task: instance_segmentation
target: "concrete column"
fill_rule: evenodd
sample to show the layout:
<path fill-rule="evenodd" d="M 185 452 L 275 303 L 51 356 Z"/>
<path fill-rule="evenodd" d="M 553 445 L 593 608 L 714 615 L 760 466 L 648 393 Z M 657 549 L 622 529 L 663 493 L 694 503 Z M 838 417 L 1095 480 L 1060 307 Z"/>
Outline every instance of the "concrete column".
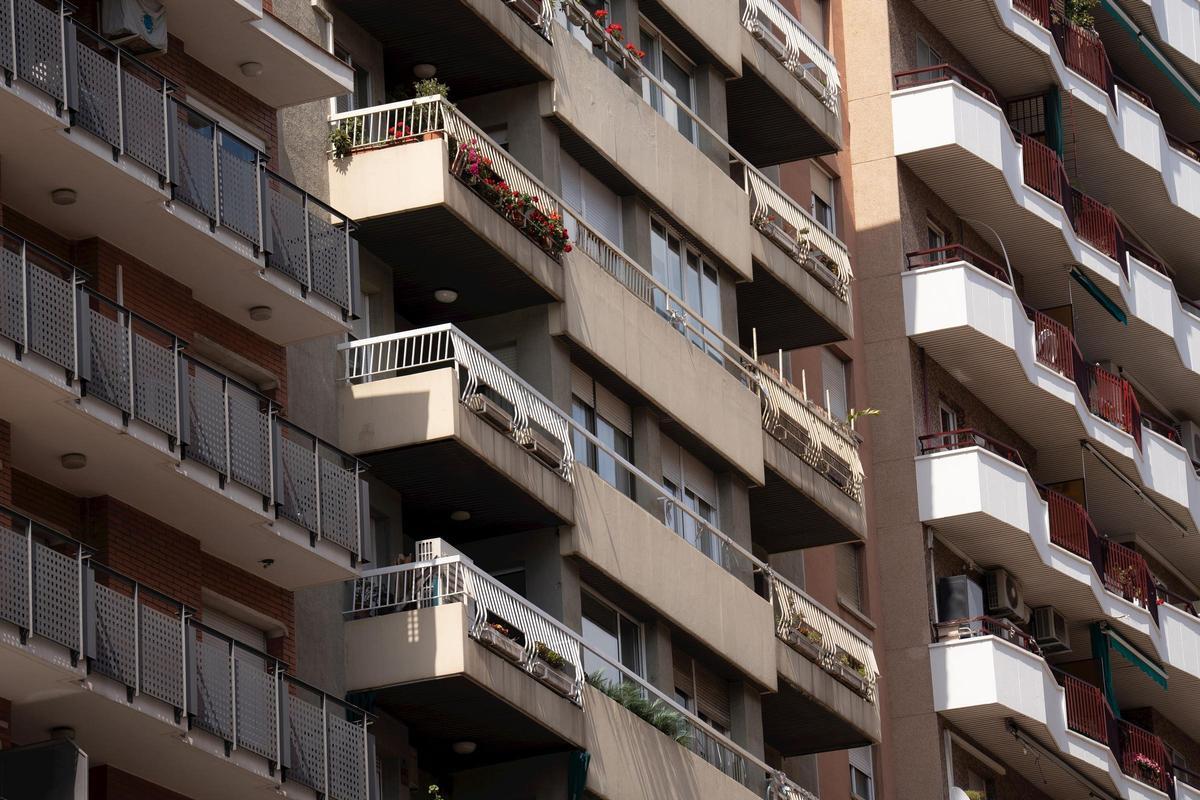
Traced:
<path fill-rule="evenodd" d="M 718 524 L 722 532 L 748 551 L 752 551 L 753 545 L 751 531 L 748 486 L 741 476 L 732 472 L 725 472 L 716 475 L 718 495 Z M 750 564 L 741 559 L 735 559 L 735 575 L 747 585 L 753 586 L 753 571 Z"/>
<path fill-rule="evenodd" d="M 728 141 L 728 114 L 726 102 L 726 78 L 718 68 L 710 64 L 697 66 L 694 76 L 697 95 L 696 100 L 697 114 L 724 139 Z M 728 172 L 729 166 L 729 154 L 725 146 L 702 130 L 698 132 L 700 149 L 722 170 Z"/>
<path fill-rule="evenodd" d="M 622 222 L 625 252 L 648 271 L 652 270 L 651 258 L 650 213 L 649 207 L 636 198 L 626 198 L 622 205 Z"/>
<path fill-rule="evenodd" d="M 504 127 L 508 142 L 508 152 L 537 178 L 557 192 L 561 187 L 559 168 L 559 131 L 550 119 L 542 117 L 540 111 L 540 85 L 536 83 L 465 100 L 459 104 L 460 110 L 486 132 L 500 127 Z"/>
<path fill-rule="evenodd" d="M 730 681 L 730 708 L 731 720 L 730 737 L 737 743 L 762 760 L 764 754 L 764 740 L 762 722 L 762 707 L 760 694 L 754 686 L 744 681 Z"/>
<path fill-rule="evenodd" d="M 644 628 L 646 647 L 646 677 L 648 682 L 669 697 L 674 697 L 674 679 L 670 629 L 657 617 L 653 622 L 647 623 Z"/>
<path fill-rule="evenodd" d="M 643 472 L 656 481 L 660 481 L 663 473 L 660 420 L 657 412 L 649 406 L 638 406 L 632 408 L 634 464 Z M 662 520 L 662 506 L 659 500 L 659 491 L 641 481 L 635 481 L 635 499 L 645 510 Z"/>

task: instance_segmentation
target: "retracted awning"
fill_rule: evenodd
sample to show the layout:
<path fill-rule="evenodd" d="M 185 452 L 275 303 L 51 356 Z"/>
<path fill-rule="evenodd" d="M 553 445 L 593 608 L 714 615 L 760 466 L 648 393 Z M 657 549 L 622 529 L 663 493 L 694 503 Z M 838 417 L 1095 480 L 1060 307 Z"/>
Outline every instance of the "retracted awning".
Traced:
<path fill-rule="evenodd" d="M 1164 689 L 1167 689 L 1167 674 L 1155 663 L 1137 649 L 1134 645 L 1123 638 L 1107 624 L 1100 625 L 1100 631 L 1107 640 L 1110 647 L 1139 669 Z"/>
<path fill-rule="evenodd" d="M 1074 267 L 1069 274 L 1109 313 L 1120 323 L 1127 325 L 1127 316 L 1118 304 L 1114 301 L 1087 276 Z"/>

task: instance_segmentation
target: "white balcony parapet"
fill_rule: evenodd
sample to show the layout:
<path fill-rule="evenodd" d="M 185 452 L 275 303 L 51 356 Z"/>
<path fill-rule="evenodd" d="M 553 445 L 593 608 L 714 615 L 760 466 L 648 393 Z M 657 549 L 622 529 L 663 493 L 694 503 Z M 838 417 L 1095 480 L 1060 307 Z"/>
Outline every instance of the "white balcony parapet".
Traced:
<path fill-rule="evenodd" d="M 513 189 L 537 198 L 544 213 L 559 213 L 574 229 L 575 246 L 642 302 L 658 311 L 675 329 L 695 343 L 762 400 L 764 429 L 778 437 L 782 425 L 802 431 L 805 444 L 797 454 L 857 501 L 861 501 L 863 474 L 856 434 L 774 372 L 759 363 L 600 232 L 583 221 L 583 215 L 563 201 L 445 99 L 434 95 L 330 116 L 331 127 L 345 131 L 352 150 L 363 151 L 420 140 L 429 135 L 447 134 L 460 149 L 468 144 L 489 160 L 488 168 Z M 841 261 L 826 268 L 827 285 L 849 286 L 834 276 L 850 276 L 844 246 L 760 174 L 747 174 L 757 220 L 779 232 L 784 229 L 769 220 L 774 212 L 786 215 L 792 238 L 812 234 L 795 247 L 809 251 L 808 242 L 823 241 L 828 246 L 815 252 L 840 254 Z M 356 370 L 365 367 L 367 362 L 348 361 Z M 353 359 L 376 358 L 362 353 Z"/>
<path fill-rule="evenodd" d="M 742 25 L 774 52 L 781 63 L 815 93 L 835 115 L 840 115 L 840 79 L 835 58 L 778 0 L 743 0 Z"/>
<path fill-rule="evenodd" d="M 496 580 L 463 555 L 442 555 L 437 539 L 418 543 L 418 555 L 430 557 L 419 562 L 365 572 L 351 583 L 351 601 L 345 615 L 349 621 L 360 615 L 400 612 L 447 603 L 468 604 L 472 623 L 467 634 L 478 641 L 513 650 L 513 664 L 543 681 L 539 643 L 556 652 L 570 668 L 559 673 L 571 683 L 567 698 L 582 707 L 584 682 L 601 689 L 625 683 L 636 685 L 642 696 L 672 718 L 669 725 L 677 742 L 766 800 L 809 800 L 812 796 L 780 772 L 772 768 L 615 659 L 589 646 L 583 637 Z M 508 636 L 489 626 L 489 617 L 501 622 Z M 514 641 L 512 634 L 523 634 L 524 643 Z M 585 662 L 594 668 L 590 674 L 585 671 Z M 505 639 L 496 643 L 493 633 Z"/>

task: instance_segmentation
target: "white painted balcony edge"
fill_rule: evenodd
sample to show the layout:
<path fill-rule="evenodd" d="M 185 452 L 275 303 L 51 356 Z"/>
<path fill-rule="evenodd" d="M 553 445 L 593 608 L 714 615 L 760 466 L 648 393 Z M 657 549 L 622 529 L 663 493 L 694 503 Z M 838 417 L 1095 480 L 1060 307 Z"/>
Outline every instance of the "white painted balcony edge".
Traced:
<path fill-rule="evenodd" d="M 926 138 L 928 133 L 939 126 L 938 113 L 929 113 L 930 105 L 941 103 L 940 94 L 951 94 L 955 122 L 954 143 L 1003 174 L 1015 204 L 1045 223 L 1059 228 L 1072 260 L 1084 266 L 1119 291 L 1120 297 L 1133 317 L 1172 339 L 1182 367 L 1200 376 L 1200 313 L 1189 311 L 1181 301 L 1171 279 L 1130 254 L 1127 259 L 1128 279 L 1124 274 L 1119 263 L 1077 235 L 1061 205 L 1024 183 L 1022 146 L 1015 139 L 1001 109 L 956 81 L 948 81 L 893 91 L 893 118 L 896 153 L 900 156 L 921 151 L 927 147 L 945 143 L 945 137 L 939 134 Z"/>
<path fill-rule="evenodd" d="M 977 447 L 919 455 L 915 458 L 920 517 L 923 522 L 936 526 L 941 519 L 965 514 L 983 513 L 1027 535 L 1041 562 L 1067 579 L 1088 587 L 1095 601 L 1094 611 L 1109 620 L 1128 638 L 1142 646 L 1148 643 L 1159 659 L 1181 672 L 1200 680 L 1200 619 L 1169 603 L 1157 607 L 1161 622 L 1156 625 L 1148 609 L 1129 601 L 1107 589 L 1101 576 L 1097 575 L 1091 561 L 1059 546 L 1051 540 L 1049 505 L 1042 497 L 1035 482 L 1025 468 L 985 448 Z"/>
<path fill-rule="evenodd" d="M 1141 102 L 1118 83 L 1111 99 L 1104 88 L 1096 85 L 1066 65 L 1050 31 L 1013 7 L 1013 0 L 983 0 L 993 4 L 997 15 L 1007 30 L 1048 61 L 1060 87 L 1089 110 L 1104 117 L 1116 146 L 1158 174 L 1163 188 L 1163 195 L 1158 199 L 1185 212 L 1193 219 L 1200 218 L 1200 162 L 1172 146 L 1159 114 Z"/>
<path fill-rule="evenodd" d="M 1059 752 L 1075 763 L 1105 773 L 1121 797 L 1130 800 L 1160 800 L 1165 794 L 1126 775 L 1117 757 L 1107 745 L 1071 730 L 1068 725 L 1066 692 L 1058 683 L 1046 662 L 1039 656 L 1017 645 L 992 635 L 929 645 L 930 665 L 933 673 L 934 709 L 940 713 L 981 706 L 1004 707 L 995 714 L 1034 720 L 1049 734 Z M 1196 797 L 1198 793 L 1179 780 L 1177 798 Z"/>
<path fill-rule="evenodd" d="M 1119 5 L 1126 9 L 1142 6 L 1150 12 L 1150 25 L 1146 26 L 1164 44 L 1200 68 L 1200 6 L 1191 0 L 1121 0 Z M 1144 17 L 1145 13 L 1136 13 L 1139 19 Z"/>
<path fill-rule="evenodd" d="M 1146 427 L 1141 428 L 1142 450 L 1130 433 L 1092 413 L 1075 382 L 1037 360 L 1035 326 L 1011 287 L 964 261 L 906 272 L 902 277 L 907 336 L 918 339 L 924 334 L 967 327 L 1011 350 L 1029 384 L 1051 399 L 1073 407 L 1079 424 L 1079 429 L 1062 433 L 1076 439 L 1080 434 L 1135 468 L 1141 483 L 1149 491 L 1178 508 L 1187 510 L 1191 531 L 1200 530 L 1200 482 L 1183 447 Z"/>

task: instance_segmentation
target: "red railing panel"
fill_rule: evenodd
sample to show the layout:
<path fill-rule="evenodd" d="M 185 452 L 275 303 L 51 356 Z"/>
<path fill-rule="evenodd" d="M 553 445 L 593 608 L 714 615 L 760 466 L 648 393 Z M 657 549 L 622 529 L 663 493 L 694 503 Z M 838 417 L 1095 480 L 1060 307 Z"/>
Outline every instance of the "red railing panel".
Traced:
<path fill-rule="evenodd" d="M 1092 365 L 1091 396 L 1090 411 L 1103 419 L 1133 435 L 1139 448 L 1141 447 L 1141 434 L 1140 407 L 1128 382 L 1097 365 Z"/>
<path fill-rule="evenodd" d="M 1072 332 L 1063 324 L 1041 312 L 1027 307 L 1027 311 L 1035 325 L 1035 350 L 1038 361 L 1070 379 L 1075 380 L 1076 356 L 1077 347 Z"/>
<path fill-rule="evenodd" d="M 1030 187 L 1065 206 L 1064 200 L 1065 172 L 1060 158 L 1054 149 L 1025 134 L 1020 133 L 1023 155 L 1024 183 Z"/>
<path fill-rule="evenodd" d="M 1123 771 L 1128 775 L 1168 794 L 1173 794 L 1173 783 L 1171 775 L 1171 762 L 1166 746 L 1160 737 L 1125 720 L 1117 720 L 1121 739 L 1121 759 Z"/>
<path fill-rule="evenodd" d="M 1135 551 L 1115 541 L 1102 539 L 1104 572 L 1103 576 L 1105 585 L 1108 590 L 1151 611 L 1157 620 L 1157 590 L 1153 576 L 1143 557 Z"/>
<path fill-rule="evenodd" d="M 1085 508 L 1080 504 L 1065 495 L 1046 487 L 1039 487 L 1043 498 L 1047 501 L 1049 509 L 1050 537 L 1053 543 L 1084 558 L 1091 559 L 1093 554 L 1093 548 L 1100 539 Z"/>
<path fill-rule="evenodd" d="M 1050 4 L 1049 0 L 1013 0 L 1013 7 L 1017 10 L 1029 17 L 1043 26 L 1048 28 L 1050 25 Z"/>
<path fill-rule="evenodd" d="M 1073 223 L 1078 236 L 1115 260 L 1119 258 L 1120 228 L 1114 213 L 1106 206 L 1098 201 L 1075 190 Z"/>
<path fill-rule="evenodd" d="M 1067 21 L 1065 35 L 1064 60 L 1069 67 L 1103 90 L 1111 93 L 1113 82 L 1111 67 L 1103 43 L 1098 34 Z"/>
<path fill-rule="evenodd" d="M 1060 681 L 1065 691 L 1068 727 L 1074 731 L 1111 747 L 1109 739 L 1109 730 L 1114 717 L 1106 698 L 1100 689 L 1071 675 L 1059 672 Z"/>

